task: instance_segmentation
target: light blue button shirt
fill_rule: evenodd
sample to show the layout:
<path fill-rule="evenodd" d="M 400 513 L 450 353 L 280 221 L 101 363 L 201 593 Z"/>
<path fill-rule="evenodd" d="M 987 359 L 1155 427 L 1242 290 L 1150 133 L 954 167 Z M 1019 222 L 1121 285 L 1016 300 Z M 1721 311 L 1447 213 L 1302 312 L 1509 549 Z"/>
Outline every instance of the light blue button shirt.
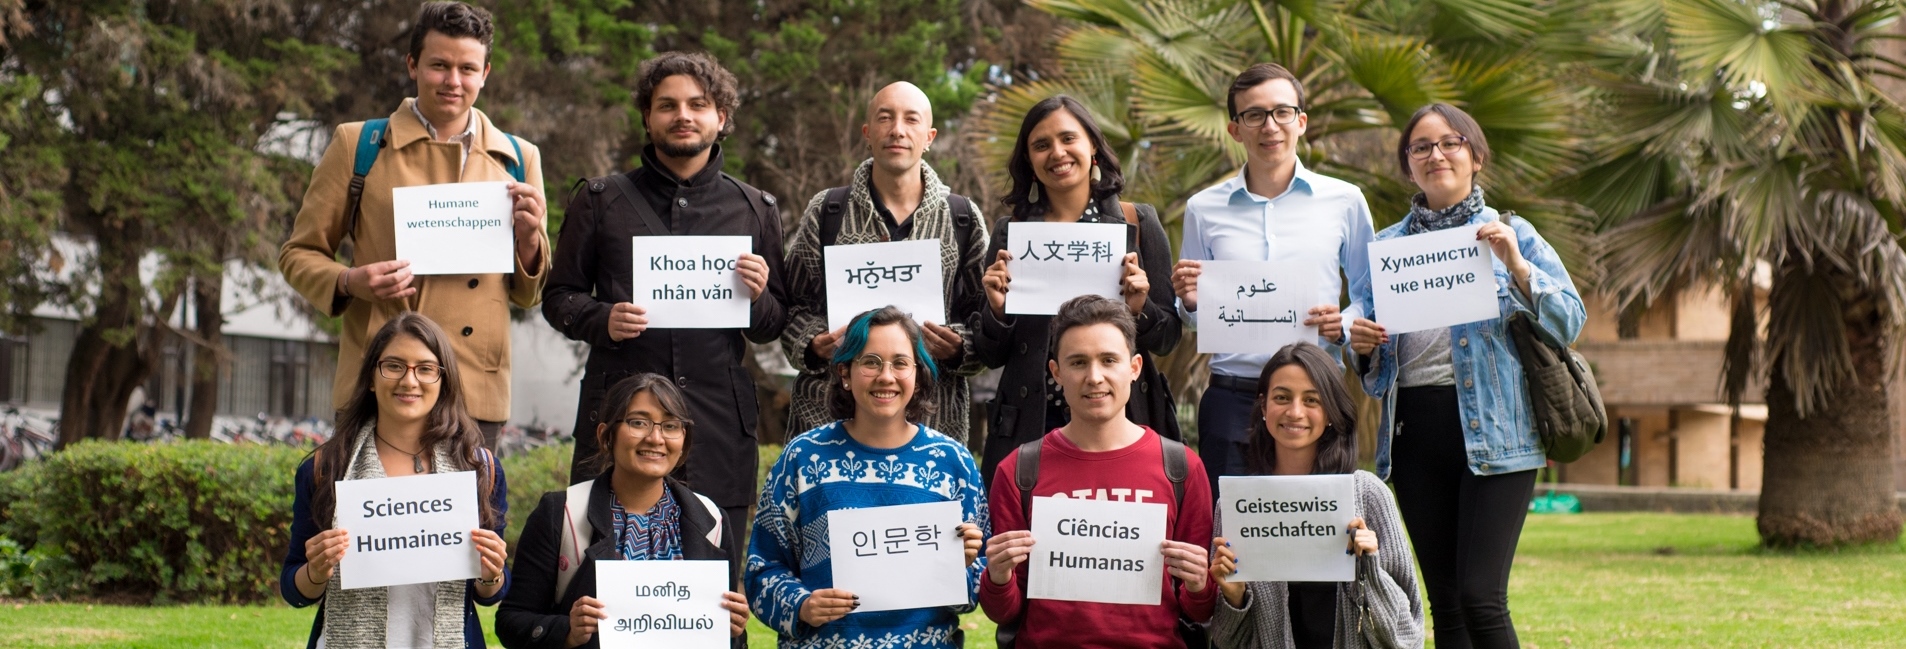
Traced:
<path fill-rule="evenodd" d="M 1343 333 L 1347 334 L 1351 320 L 1371 311 L 1367 300 L 1369 279 L 1368 246 L 1374 237 L 1371 213 L 1361 190 L 1353 184 L 1308 171 L 1299 160 L 1290 186 L 1276 198 L 1266 198 L 1249 192 L 1242 172 L 1191 197 L 1184 213 L 1181 260 L 1252 260 L 1311 263 L 1316 267 L 1318 295 L 1313 305 L 1341 304 L 1346 277 L 1350 286 L 1351 304 L 1343 309 Z M 1209 365 L 1213 373 L 1255 379 L 1271 356 L 1267 354 L 1214 354 Z M 1335 357 L 1339 357 L 1339 347 L 1347 338 L 1320 342 Z M 1184 313 L 1185 327 L 1195 327 L 1196 314 Z"/>

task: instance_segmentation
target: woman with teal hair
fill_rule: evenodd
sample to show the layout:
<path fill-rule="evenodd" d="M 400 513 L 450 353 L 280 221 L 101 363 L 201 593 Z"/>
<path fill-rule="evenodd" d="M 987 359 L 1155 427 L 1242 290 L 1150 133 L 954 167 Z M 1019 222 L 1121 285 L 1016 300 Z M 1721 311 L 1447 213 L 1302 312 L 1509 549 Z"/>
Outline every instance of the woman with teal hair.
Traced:
<path fill-rule="evenodd" d="M 751 537 L 744 583 L 756 616 L 779 633 L 781 647 L 863 646 L 963 647 L 957 616 L 970 610 L 985 563 L 977 557 L 989 521 L 981 476 L 966 446 L 920 423 L 932 410 L 936 370 L 919 326 L 903 312 L 891 306 L 861 314 L 851 323 L 833 357 L 827 404 L 836 421 L 809 431 L 791 441 L 770 470 L 763 487 Z M 957 526 L 965 547 L 968 601 L 965 605 L 857 613 L 857 595 L 834 586 L 828 546 L 827 513 L 835 510 L 948 501 L 961 503 L 963 523 Z"/>

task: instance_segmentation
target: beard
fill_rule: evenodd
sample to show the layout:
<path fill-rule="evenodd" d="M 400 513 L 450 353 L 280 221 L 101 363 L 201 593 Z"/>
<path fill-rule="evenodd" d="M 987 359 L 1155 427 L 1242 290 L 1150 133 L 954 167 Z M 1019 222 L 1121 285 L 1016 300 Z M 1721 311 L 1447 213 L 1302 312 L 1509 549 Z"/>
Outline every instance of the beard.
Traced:
<path fill-rule="evenodd" d="M 673 158 L 689 158 L 697 156 L 711 148 L 715 142 L 715 137 L 704 137 L 693 142 L 678 144 L 667 139 L 665 132 L 664 137 L 651 137 L 652 141 L 656 142 L 657 150 L 663 154 Z"/>

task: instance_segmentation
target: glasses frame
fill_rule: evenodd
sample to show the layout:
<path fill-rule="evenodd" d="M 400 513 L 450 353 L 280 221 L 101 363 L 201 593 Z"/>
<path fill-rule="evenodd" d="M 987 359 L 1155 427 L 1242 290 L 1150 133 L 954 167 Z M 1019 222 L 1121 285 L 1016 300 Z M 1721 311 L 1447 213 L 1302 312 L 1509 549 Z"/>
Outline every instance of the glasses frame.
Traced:
<path fill-rule="evenodd" d="M 897 377 L 901 375 L 911 376 L 916 372 L 919 365 L 918 361 L 909 356 L 897 356 L 892 359 L 883 359 L 874 354 L 865 354 L 855 359 L 851 364 L 857 374 L 864 378 L 877 378 L 891 369 Z M 868 361 L 877 362 L 878 366 L 871 367 L 867 366 Z M 902 361 L 907 366 L 903 369 L 896 365 Z"/>
<path fill-rule="evenodd" d="M 1245 109 L 1232 116 L 1232 120 L 1242 126 L 1250 128 L 1262 128 L 1271 123 L 1282 125 L 1287 125 L 1295 122 L 1300 115 L 1304 115 L 1305 111 L 1299 107 L 1291 105 L 1279 105 L 1267 110 L 1256 108 Z M 1278 112 L 1287 109 L 1291 110 L 1287 120 L 1278 120 L 1275 115 Z M 1262 117 L 1253 123 L 1245 116 L 1254 113 L 1261 113 Z"/>
<path fill-rule="evenodd" d="M 376 362 L 375 369 L 379 376 L 392 381 L 402 381 L 405 376 L 415 373 L 417 380 L 420 384 L 434 384 L 442 380 L 443 374 L 443 366 L 437 363 L 431 362 L 416 364 L 410 364 L 394 359 L 386 359 Z M 386 372 L 386 364 L 394 365 L 402 363 L 405 367 L 403 373 L 393 376 Z M 433 377 L 426 379 L 419 369 L 424 367 L 432 367 L 436 369 Z"/>
<path fill-rule="evenodd" d="M 629 417 L 621 420 L 621 423 L 638 434 L 638 438 L 645 438 L 652 434 L 651 431 L 659 431 L 665 440 L 679 440 L 685 437 L 688 424 L 680 418 L 663 421 L 654 421 L 640 417 Z M 676 429 L 672 435 L 666 428 L 666 424 L 676 424 Z"/>
<path fill-rule="evenodd" d="M 1419 161 L 1428 160 L 1431 156 L 1431 150 L 1441 150 L 1445 158 L 1449 158 L 1468 145 L 1466 136 L 1458 134 L 1431 142 L 1413 142 L 1405 145 L 1404 150 L 1411 160 Z M 1415 150 L 1420 145 L 1425 146 L 1420 154 Z M 1445 146 L 1446 142 L 1456 141 L 1455 145 Z"/>

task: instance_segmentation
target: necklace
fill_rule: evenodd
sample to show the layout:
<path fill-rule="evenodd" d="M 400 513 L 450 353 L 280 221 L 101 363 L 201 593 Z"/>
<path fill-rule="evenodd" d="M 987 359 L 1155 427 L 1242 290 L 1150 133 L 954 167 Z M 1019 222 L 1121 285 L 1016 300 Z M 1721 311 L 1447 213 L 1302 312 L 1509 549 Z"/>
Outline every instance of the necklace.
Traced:
<path fill-rule="evenodd" d="M 401 453 L 410 455 L 413 462 L 413 469 L 415 473 L 421 474 L 425 472 L 425 468 L 420 456 L 422 449 L 414 453 L 406 451 L 382 439 L 381 436 L 374 433 L 378 441 Z"/>

